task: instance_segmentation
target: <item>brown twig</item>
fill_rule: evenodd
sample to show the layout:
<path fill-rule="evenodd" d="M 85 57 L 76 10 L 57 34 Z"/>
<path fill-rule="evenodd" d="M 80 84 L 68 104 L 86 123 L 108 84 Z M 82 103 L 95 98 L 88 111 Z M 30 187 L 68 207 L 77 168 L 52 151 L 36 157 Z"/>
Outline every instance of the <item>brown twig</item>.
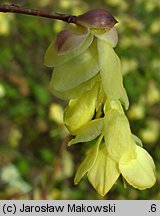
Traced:
<path fill-rule="evenodd" d="M 0 4 L 0 12 L 8 13 L 6 12 L 13 13 L 24 14 L 29 15 L 43 17 L 47 18 L 60 20 L 68 23 L 76 23 L 77 19 L 76 18 L 78 17 L 74 16 L 65 14 L 57 13 L 53 12 L 43 11 L 32 9 L 23 8 L 17 5 L 13 4 Z"/>

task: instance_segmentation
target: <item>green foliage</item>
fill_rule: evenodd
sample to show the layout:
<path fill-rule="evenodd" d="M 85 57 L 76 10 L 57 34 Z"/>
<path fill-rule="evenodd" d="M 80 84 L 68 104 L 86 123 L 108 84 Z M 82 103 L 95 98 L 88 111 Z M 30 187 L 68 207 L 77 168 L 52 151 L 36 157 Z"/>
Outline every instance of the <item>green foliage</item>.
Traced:
<path fill-rule="evenodd" d="M 88 145 L 73 146 L 69 150 L 66 146 L 68 140 L 68 134 L 60 121 L 53 117 L 61 114 L 61 109 L 51 109 L 58 103 L 60 107 L 64 107 L 59 100 L 52 95 L 49 85 L 51 71 L 43 66 L 43 56 L 48 45 L 52 40 L 57 32 L 63 29 L 64 23 L 57 21 L 21 15 L 8 16 L 6 13 L 0 20 L 0 43 L 1 47 L 0 58 L 0 190 L 0 199 L 101 199 L 91 187 L 87 181 L 82 181 L 78 187 L 73 185 L 73 179 L 75 170 L 82 159 L 83 154 Z M 145 191 L 138 191 L 129 186 L 124 190 L 122 183 L 119 180 L 117 184 L 105 198 L 108 199 L 160 199 L 159 187 L 160 167 L 160 148 L 158 144 L 160 124 L 159 126 L 160 106 L 159 108 L 160 94 L 158 88 L 160 85 L 159 73 L 160 69 L 159 57 L 160 53 L 159 27 L 160 23 L 159 17 L 160 9 L 160 3 L 156 0 L 139 0 L 134 2 L 126 0 L 113 0 L 87 1 L 79 0 L 75 1 L 63 0 L 56 1 L 48 0 L 35 1 L 31 0 L 27 0 L 25 6 L 38 8 L 39 7 L 46 7 L 46 9 L 64 13 L 80 14 L 92 8 L 99 7 L 106 8 L 115 16 L 119 23 L 117 27 L 119 34 L 119 43 L 116 50 L 122 61 L 125 74 L 124 83 L 128 93 L 132 110 L 132 113 L 127 112 L 133 133 L 139 135 L 148 150 L 153 157 L 155 161 L 157 169 L 157 183 L 153 188 Z M 11 176 L 14 180 L 6 178 L 6 174 Z M 68 168 L 69 172 L 63 172 Z M 74 160 L 75 167 L 72 165 Z M 21 1 L 15 1 L 21 4 Z"/>

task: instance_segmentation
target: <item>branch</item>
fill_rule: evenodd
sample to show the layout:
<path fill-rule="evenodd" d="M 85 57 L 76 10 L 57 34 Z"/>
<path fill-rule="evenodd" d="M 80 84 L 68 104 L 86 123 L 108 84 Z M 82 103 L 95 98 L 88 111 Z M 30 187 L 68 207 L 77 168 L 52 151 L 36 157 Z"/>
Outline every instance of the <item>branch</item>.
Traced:
<path fill-rule="evenodd" d="M 29 15 L 43 17 L 47 18 L 60 20 L 68 23 L 73 23 L 75 24 L 77 20 L 77 17 L 75 16 L 64 14 L 57 13 L 53 12 L 43 11 L 32 9 L 23 8 L 18 5 L 12 4 L 0 4 L 0 12 L 8 13 L 6 12 L 13 13 L 24 14 Z"/>

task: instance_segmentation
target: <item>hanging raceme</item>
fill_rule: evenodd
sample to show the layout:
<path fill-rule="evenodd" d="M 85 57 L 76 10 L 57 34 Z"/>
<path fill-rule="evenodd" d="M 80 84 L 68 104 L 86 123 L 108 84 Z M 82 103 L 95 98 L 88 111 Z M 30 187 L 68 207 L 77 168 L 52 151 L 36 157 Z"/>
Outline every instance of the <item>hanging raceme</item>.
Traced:
<path fill-rule="evenodd" d="M 117 22 L 111 14 L 102 9 L 96 9 L 88 12 L 77 17 L 76 27 L 68 30 L 64 30 L 58 34 L 56 38 L 47 49 L 44 59 L 45 66 L 54 67 L 51 83 L 51 90 L 56 96 L 69 101 L 64 113 L 64 123 L 71 134 L 75 136 L 68 144 L 70 146 L 77 143 L 81 143 L 96 140 L 90 150 L 86 149 L 87 155 L 80 165 L 75 176 L 74 183 L 78 184 L 82 177 L 87 174 L 88 179 L 92 185 L 100 195 L 104 196 L 112 187 L 120 175 L 131 185 L 136 188 L 141 190 L 152 187 L 155 183 L 156 179 L 155 174 L 155 166 L 151 157 L 143 147 L 140 139 L 131 133 L 129 122 L 124 112 L 122 104 L 126 110 L 129 106 L 128 96 L 123 85 L 123 80 L 121 68 L 121 62 L 114 49 L 118 41 L 118 37 L 117 32 L 114 26 Z"/>

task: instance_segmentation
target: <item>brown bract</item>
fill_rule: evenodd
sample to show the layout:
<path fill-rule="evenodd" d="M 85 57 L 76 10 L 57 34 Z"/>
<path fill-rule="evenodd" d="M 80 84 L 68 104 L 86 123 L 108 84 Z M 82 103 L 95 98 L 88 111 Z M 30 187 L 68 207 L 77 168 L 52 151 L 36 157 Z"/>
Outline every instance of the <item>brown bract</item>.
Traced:
<path fill-rule="evenodd" d="M 89 30 L 88 32 L 86 28 L 84 32 L 80 31 L 75 32 L 70 30 L 64 30 L 60 32 L 57 36 L 55 43 L 55 48 L 58 54 L 62 54 L 75 49 L 79 47 L 84 41 L 87 37 L 89 33 Z"/>
<path fill-rule="evenodd" d="M 77 20 L 76 24 L 77 24 L 90 28 L 97 28 L 101 29 L 103 28 L 107 29 L 111 29 L 118 21 L 107 11 L 103 9 L 93 9 L 95 10 L 91 10 L 81 15 L 77 16 Z"/>
<path fill-rule="evenodd" d="M 63 46 L 63 45 L 66 40 L 67 39 L 71 36 L 72 32 L 67 30 L 62 30 L 64 31 L 59 32 L 59 34 L 58 34 L 56 39 L 55 48 L 57 51 L 58 52 L 59 52 L 64 49 Z"/>

